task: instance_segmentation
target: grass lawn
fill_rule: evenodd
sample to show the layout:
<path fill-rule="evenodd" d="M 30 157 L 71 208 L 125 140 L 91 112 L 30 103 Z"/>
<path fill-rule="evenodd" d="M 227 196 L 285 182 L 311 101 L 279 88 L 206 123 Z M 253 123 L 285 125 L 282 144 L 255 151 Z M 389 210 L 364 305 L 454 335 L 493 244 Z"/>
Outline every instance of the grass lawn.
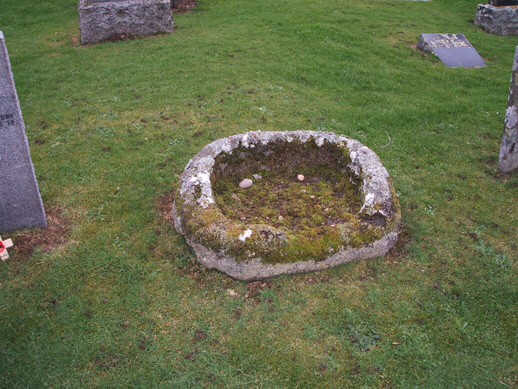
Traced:
<path fill-rule="evenodd" d="M 497 163 L 517 36 L 491 36 L 473 25 L 478 0 L 386 1 L 326 0 L 311 3 L 299 0 L 201 0 L 192 12 L 174 15 L 175 33 L 139 39 L 80 46 L 76 0 L 0 0 L 0 30 L 4 31 L 38 180 L 50 224 L 47 230 L 25 230 L 1 235 L 14 241 L 9 260 L 0 264 L 0 388 L 518 388 L 518 173 L 498 174 Z M 346 264 L 326 271 L 288 276 L 247 284 L 201 267 L 182 237 L 173 229 L 169 214 L 175 189 L 186 162 L 211 140 L 248 131 L 300 130 L 343 133 L 374 149 L 388 170 L 401 201 L 403 225 L 398 246 L 386 257 Z M 463 33 L 489 65 L 480 69 L 446 68 L 438 59 L 415 49 L 420 33 Z"/>

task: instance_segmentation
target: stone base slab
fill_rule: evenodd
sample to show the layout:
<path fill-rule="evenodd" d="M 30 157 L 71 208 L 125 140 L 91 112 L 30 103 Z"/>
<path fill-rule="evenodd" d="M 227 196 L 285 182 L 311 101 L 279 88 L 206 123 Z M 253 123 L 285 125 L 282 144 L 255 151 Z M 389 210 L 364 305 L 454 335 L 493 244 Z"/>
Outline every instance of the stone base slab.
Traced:
<path fill-rule="evenodd" d="M 488 4 L 479 4 L 474 22 L 474 24 L 485 28 L 489 33 L 497 35 L 518 35 L 518 6 L 495 6 Z"/>
<path fill-rule="evenodd" d="M 81 33 L 82 44 L 95 43 L 110 39 L 119 39 L 124 35 L 127 37 L 152 35 L 160 32 L 169 33 L 173 31 L 173 26 L 171 6 L 170 0 L 120 0 L 116 1 L 90 0 L 81 0 L 78 7 L 79 19 L 79 26 Z"/>

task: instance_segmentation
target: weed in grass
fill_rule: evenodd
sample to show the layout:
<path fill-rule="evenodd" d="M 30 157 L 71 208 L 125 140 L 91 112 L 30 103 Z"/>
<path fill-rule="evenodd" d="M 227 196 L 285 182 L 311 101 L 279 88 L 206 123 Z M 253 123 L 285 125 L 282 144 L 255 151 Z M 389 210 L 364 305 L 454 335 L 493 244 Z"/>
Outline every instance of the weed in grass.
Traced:
<path fill-rule="evenodd" d="M 481 239 L 479 239 L 473 248 L 482 255 L 482 256 L 490 261 L 500 269 L 507 270 L 513 266 L 514 262 L 508 258 L 504 253 L 499 253 L 494 250 L 488 243 Z"/>
<path fill-rule="evenodd" d="M 435 216 L 435 212 L 438 210 L 436 208 L 429 204 L 426 204 L 425 211 L 428 215 L 433 216 Z"/>
<path fill-rule="evenodd" d="M 365 323 L 361 323 L 357 325 L 348 324 L 347 327 L 349 339 L 358 346 L 361 351 L 368 351 L 372 348 L 379 342 L 380 338 L 375 327 L 372 326 Z"/>
<path fill-rule="evenodd" d="M 271 303 L 274 301 L 275 293 L 272 289 L 264 289 L 259 291 L 260 298 L 262 302 Z"/>

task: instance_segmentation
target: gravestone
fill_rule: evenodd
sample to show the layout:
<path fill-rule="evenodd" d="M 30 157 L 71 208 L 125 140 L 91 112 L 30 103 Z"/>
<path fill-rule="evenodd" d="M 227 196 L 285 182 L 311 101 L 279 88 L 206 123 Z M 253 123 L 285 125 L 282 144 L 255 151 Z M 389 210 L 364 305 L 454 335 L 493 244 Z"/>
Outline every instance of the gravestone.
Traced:
<path fill-rule="evenodd" d="M 517 46 L 515 53 L 514 61 L 512 70 L 509 95 L 502 139 L 500 151 L 498 168 L 500 172 L 508 172 L 518 167 L 518 87 L 517 83 L 518 61 L 518 48 Z"/>
<path fill-rule="evenodd" d="M 489 0 L 488 3 L 495 6 L 503 6 L 518 5 L 518 0 Z"/>
<path fill-rule="evenodd" d="M 491 4 L 479 4 L 477 8 L 474 24 L 482 27 L 492 34 L 499 35 L 518 35 L 518 1 L 495 1 Z"/>
<path fill-rule="evenodd" d="M 463 34 L 421 34 L 421 35 L 416 48 L 426 52 L 435 54 L 447 67 L 466 67 L 464 68 L 481 67 L 486 66 L 485 62 L 466 38 Z"/>
<path fill-rule="evenodd" d="M 19 102 L 15 87 L 4 36 L 0 30 L 0 233 L 28 227 L 37 227 L 46 228 L 47 224 L 45 214 L 34 171 Z"/>
<path fill-rule="evenodd" d="M 115 40 L 126 39 L 138 36 L 143 36 L 152 35 L 160 32 L 169 33 L 173 31 L 173 26 L 171 4 L 171 0 L 80 0 L 78 8 L 79 18 L 79 25 L 81 36 L 82 44 L 97 43 L 106 40 Z"/>

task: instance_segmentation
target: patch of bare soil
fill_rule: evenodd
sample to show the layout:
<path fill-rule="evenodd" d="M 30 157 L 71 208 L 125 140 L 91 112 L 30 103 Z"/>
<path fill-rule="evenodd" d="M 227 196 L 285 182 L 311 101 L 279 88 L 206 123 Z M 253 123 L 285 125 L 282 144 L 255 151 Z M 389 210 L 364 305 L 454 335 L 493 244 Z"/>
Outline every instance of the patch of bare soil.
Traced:
<path fill-rule="evenodd" d="M 247 291 L 244 297 L 248 299 L 252 299 L 258 296 L 259 296 L 260 292 L 265 289 L 269 289 L 272 287 L 272 283 L 269 281 L 254 281 L 256 282 L 251 282 L 247 284 Z"/>
<path fill-rule="evenodd" d="M 498 159 L 494 157 L 488 157 L 478 159 L 478 161 L 483 167 L 485 173 L 489 176 L 498 181 L 502 182 L 506 182 L 510 179 L 511 175 L 510 173 L 503 173 L 498 170 Z"/>
<path fill-rule="evenodd" d="M 36 248 L 40 247 L 42 252 L 49 252 L 53 250 L 58 246 L 67 242 L 70 229 L 69 221 L 62 215 L 63 207 L 51 209 L 46 209 L 46 215 L 48 227 L 45 229 L 33 229 L 22 232 L 13 236 L 13 243 L 12 252 L 16 254 L 17 261 L 23 261 L 30 257 Z"/>
<path fill-rule="evenodd" d="M 157 198 L 156 202 L 156 206 L 159 212 L 159 224 L 161 228 L 165 224 L 170 224 L 173 222 L 172 217 L 172 208 L 175 196 L 175 190 L 168 192 Z"/>
<path fill-rule="evenodd" d="M 390 250 L 385 258 L 389 264 L 393 263 L 397 263 L 396 261 L 405 257 L 406 253 L 406 247 L 410 241 L 411 238 L 408 230 L 405 226 L 401 224 L 398 235 L 399 235 L 398 240 L 395 246 Z"/>
<path fill-rule="evenodd" d="M 307 285 L 311 285 L 323 283 L 331 283 L 332 279 L 331 278 L 328 274 L 320 272 L 321 273 L 315 273 L 305 274 L 301 276 L 301 281 Z"/>
<path fill-rule="evenodd" d="M 191 12 L 193 8 L 197 5 L 197 1 L 181 0 L 174 0 L 170 3 L 172 4 L 172 12 L 175 13 L 186 13 Z"/>
<path fill-rule="evenodd" d="M 113 34 L 106 39 L 107 40 L 113 42 L 118 41 L 131 40 L 136 38 L 136 35 L 130 34 Z"/>

